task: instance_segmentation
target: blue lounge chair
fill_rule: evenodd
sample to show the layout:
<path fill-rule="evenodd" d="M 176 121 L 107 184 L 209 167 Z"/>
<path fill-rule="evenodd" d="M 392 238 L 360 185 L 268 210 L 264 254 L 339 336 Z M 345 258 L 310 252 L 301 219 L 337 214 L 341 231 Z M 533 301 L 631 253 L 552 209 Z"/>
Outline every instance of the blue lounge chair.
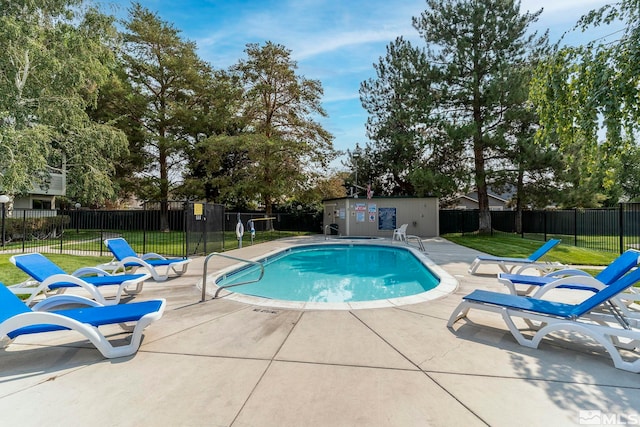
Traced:
<path fill-rule="evenodd" d="M 546 253 L 561 242 L 557 239 L 551 239 L 526 258 L 517 258 L 501 257 L 486 255 L 477 256 L 470 266 L 469 271 L 470 274 L 475 274 L 479 266 L 483 264 L 497 264 L 504 273 L 512 273 L 516 267 L 521 267 L 521 269 L 531 268 L 535 268 L 541 271 L 547 271 L 563 267 L 557 263 L 543 263 L 539 261 Z"/>
<path fill-rule="evenodd" d="M 56 295 L 45 300 L 48 310 L 55 308 L 56 304 L 63 305 L 74 303 L 84 307 L 49 311 L 38 311 L 43 308 L 38 303 L 31 309 L 5 286 L 0 283 L 0 343 L 3 348 L 20 335 L 66 330 L 73 330 L 83 335 L 107 358 L 113 358 L 126 356 L 136 353 L 140 345 L 144 328 L 162 316 L 166 303 L 163 299 L 108 306 L 104 306 L 95 301 L 80 296 L 68 295 Z M 98 329 L 99 326 L 119 324 L 125 329 L 132 332 L 129 344 L 113 346 Z M 131 329 L 124 324 L 135 322 L 135 326 Z"/>
<path fill-rule="evenodd" d="M 601 287 L 602 284 L 609 285 L 623 276 L 640 263 L 640 251 L 631 249 L 626 251 L 611 263 L 594 277 L 584 271 L 577 269 L 564 269 L 551 272 L 543 276 L 523 275 L 519 274 L 499 273 L 498 280 L 506 286 L 511 294 L 532 295 L 538 299 L 550 289 L 563 288 L 592 291 L 594 292 Z M 516 287 L 519 286 L 528 286 L 525 290 L 518 292 Z"/>
<path fill-rule="evenodd" d="M 635 349 L 640 341 L 640 320 L 627 318 L 620 313 L 616 297 L 640 280 L 640 269 L 637 269 L 608 285 L 603 287 L 588 298 L 577 304 L 571 304 L 516 295 L 480 290 L 476 290 L 466 296 L 450 316 L 447 326 L 451 328 L 459 320 L 466 317 L 470 309 L 482 310 L 501 314 L 508 328 L 518 343 L 526 347 L 537 348 L 540 342 L 547 334 L 557 331 L 566 331 L 582 333 L 594 339 L 604 347 L 613 359 L 616 368 L 640 373 L 640 358 L 631 362 L 623 359 L 618 348 Z M 515 324 L 513 317 L 521 318 L 529 324 L 539 323 L 541 327 L 530 337 L 526 337 Z M 602 311 L 602 305 L 608 305 L 608 312 Z"/>
<path fill-rule="evenodd" d="M 143 268 L 147 270 L 156 281 L 166 281 L 171 270 L 172 270 L 179 276 L 186 272 L 190 259 L 182 258 L 175 258 L 169 259 L 155 253 L 149 253 L 139 256 L 131 247 L 125 239 L 121 238 L 114 238 L 112 239 L 106 239 L 104 243 L 114 256 L 114 260 L 108 264 L 99 267 L 112 269 L 114 271 L 125 271 L 129 268 L 133 273 L 139 268 Z M 160 273 L 159 268 L 162 267 L 166 268 L 165 273 Z"/>
<path fill-rule="evenodd" d="M 84 289 L 97 301 L 103 305 L 119 304 L 123 291 L 128 294 L 140 293 L 145 280 L 152 277 L 148 274 L 137 274 L 115 275 L 95 267 L 85 267 L 68 274 L 57 265 L 40 253 L 32 253 L 11 256 L 10 261 L 33 279 L 20 284 L 9 287 L 12 292 L 19 295 L 30 295 L 25 302 L 30 305 L 36 297 L 42 293 L 47 296 L 53 293 L 62 293 L 70 288 L 79 287 Z M 117 286 L 116 293 L 114 299 L 106 299 L 98 288 L 104 286 Z"/>

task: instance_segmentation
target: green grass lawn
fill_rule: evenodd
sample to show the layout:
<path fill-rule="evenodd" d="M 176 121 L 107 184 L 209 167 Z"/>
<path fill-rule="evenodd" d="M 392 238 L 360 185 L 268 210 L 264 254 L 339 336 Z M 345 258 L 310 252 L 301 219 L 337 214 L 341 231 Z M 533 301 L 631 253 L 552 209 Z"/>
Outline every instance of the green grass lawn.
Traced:
<path fill-rule="evenodd" d="M 491 236 L 474 234 L 472 235 L 448 234 L 440 236 L 452 242 L 484 252 L 495 256 L 510 257 L 526 257 L 530 255 L 544 243 L 540 240 L 524 239 L 517 235 L 499 234 Z M 561 243 L 561 244 L 552 249 L 544 256 L 544 260 L 559 262 L 563 264 L 584 265 L 607 265 L 620 254 L 613 252 L 606 252 L 587 249 Z"/>
<path fill-rule="evenodd" d="M 5 250 L 22 250 L 23 246 L 26 252 L 36 251 L 40 248 L 48 248 L 42 252 L 54 251 L 59 249 L 98 253 L 101 251 L 109 253 L 102 241 L 107 235 L 113 236 L 117 235 L 126 239 L 136 252 L 140 253 L 147 252 L 154 252 L 169 256 L 177 256 L 184 253 L 185 236 L 183 232 L 150 232 L 144 233 L 140 231 L 106 231 L 102 233 L 98 230 L 81 230 L 77 232 L 73 230 L 67 230 L 63 236 L 62 241 L 58 238 L 46 240 L 36 240 L 24 242 L 20 241 L 10 242 L 5 245 Z M 234 231 L 208 233 L 207 252 L 232 250 L 238 248 L 238 241 Z M 275 231 L 258 231 L 254 239 L 254 244 L 281 238 L 317 234 L 311 232 Z M 245 231 L 243 238 L 243 246 L 248 246 L 252 243 L 249 231 Z M 198 233 L 191 233 L 190 239 L 199 238 Z M 224 246 L 221 242 L 224 237 Z M 194 242 L 190 242 L 191 247 Z"/>

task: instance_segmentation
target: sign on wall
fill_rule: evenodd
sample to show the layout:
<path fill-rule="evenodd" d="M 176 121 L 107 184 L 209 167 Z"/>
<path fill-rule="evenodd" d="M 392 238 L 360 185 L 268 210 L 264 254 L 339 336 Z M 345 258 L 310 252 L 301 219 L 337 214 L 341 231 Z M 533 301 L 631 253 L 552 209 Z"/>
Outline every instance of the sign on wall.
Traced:
<path fill-rule="evenodd" d="M 368 214 L 369 222 L 374 222 L 376 221 L 377 205 L 374 203 L 370 203 L 368 206 Z"/>
<path fill-rule="evenodd" d="M 396 229 L 396 207 L 389 208 L 385 208 L 381 207 L 378 210 L 378 230 L 388 230 L 392 231 Z"/>

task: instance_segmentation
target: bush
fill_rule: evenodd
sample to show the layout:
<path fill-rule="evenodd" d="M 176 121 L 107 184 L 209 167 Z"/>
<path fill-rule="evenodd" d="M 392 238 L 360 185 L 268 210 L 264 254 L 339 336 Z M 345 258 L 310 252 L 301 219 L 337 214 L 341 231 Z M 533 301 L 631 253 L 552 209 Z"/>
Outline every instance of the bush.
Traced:
<path fill-rule="evenodd" d="M 67 215 L 55 216 L 35 218 L 5 218 L 5 241 L 34 240 L 42 240 L 61 237 L 64 230 L 71 222 L 71 218 Z"/>

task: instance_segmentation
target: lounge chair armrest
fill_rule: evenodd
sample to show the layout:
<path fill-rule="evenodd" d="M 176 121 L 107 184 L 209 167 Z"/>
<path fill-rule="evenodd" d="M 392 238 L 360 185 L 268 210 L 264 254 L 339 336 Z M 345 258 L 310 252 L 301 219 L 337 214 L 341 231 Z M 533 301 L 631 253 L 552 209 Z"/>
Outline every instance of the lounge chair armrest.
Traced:
<path fill-rule="evenodd" d="M 71 274 L 72 276 L 77 277 L 87 276 L 88 275 L 107 276 L 111 275 L 110 273 L 99 267 L 85 267 L 78 269 L 72 273 Z"/>
<path fill-rule="evenodd" d="M 10 290 L 15 294 L 19 295 L 24 294 L 28 294 L 32 293 L 35 289 L 39 287 L 40 283 L 30 278 L 20 283 L 8 286 L 6 287 Z M 24 292 L 21 291 L 24 290 Z"/>
<path fill-rule="evenodd" d="M 165 259 L 167 258 L 163 256 L 156 253 L 146 253 L 139 258 L 145 260 L 152 259 Z"/>
<path fill-rule="evenodd" d="M 107 272 L 111 275 L 121 272 L 123 272 L 127 270 L 124 266 L 123 262 L 119 261 L 118 260 L 114 258 L 113 260 L 107 263 L 101 264 L 95 267 L 96 268 Z"/>
<path fill-rule="evenodd" d="M 106 301 L 100 292 L 96 288 L 96 287 L 80 278 L 67 274 L 57 274 L 49 277 L 42 282 L 41 286 L 48 287 L 57 283 L 70 283 L 77 286 L 82 288 L 89 292 L 92 298 L 103 304 L 105 304 Z"/>
<path fill-rule="evenodd" d="M 548 273 L 543 276 L 546 277 L 551 277 L 572 276 L 590 276 L 590 274 L 582 270 L 573 268 L 566 268 L 564 269 L 556 270 Z"/>
<path fill-rule="evenodd" d="M 567 266 L 557 262 L 553 262 L 540 261 L 536 262 L 527 263 L 521 266 L 512 273 L 517 274 L 525 274 L 523 272 L 529 269 L 533 269 L 538 271 L 541 275 L 549 273 L 566 267 Z"/>
<path fill-rule="evenodd" d="M 592 276 L 572 276 L 561 278 L 543 286 L 533 294 L 532 298 L 540 299 L 546 292 L 563 286 L 572 285 L 584 286 L 585 290 L 594 289 L 601 290 L 607 286 Z"/>
<path fill-rule="evenodd" d="M 48 290 L 47 286 L 40 283 L 31 279 L 25 281 L 18 284 L 12 285 L 7 287 L 10 291 L 16 295 L 21 295 L 23 296 L 28 295 L 27 299 L 23 301 L 26 305 L 30 305 L 33 301 L 40 293 L 45 292 L 45 294 Z"/>
<path fill-rule="evenodd" d="M 71 304 L 78 305 L 82 305 L 90 307 L 96 307 L 103 306 L 103 304 L 88 298 L 76 295 L 62 294 L 58 295 L 54 295 L 39 302 L 30 308 L 34 311 L 49 311 L 58 307 Z"/>

